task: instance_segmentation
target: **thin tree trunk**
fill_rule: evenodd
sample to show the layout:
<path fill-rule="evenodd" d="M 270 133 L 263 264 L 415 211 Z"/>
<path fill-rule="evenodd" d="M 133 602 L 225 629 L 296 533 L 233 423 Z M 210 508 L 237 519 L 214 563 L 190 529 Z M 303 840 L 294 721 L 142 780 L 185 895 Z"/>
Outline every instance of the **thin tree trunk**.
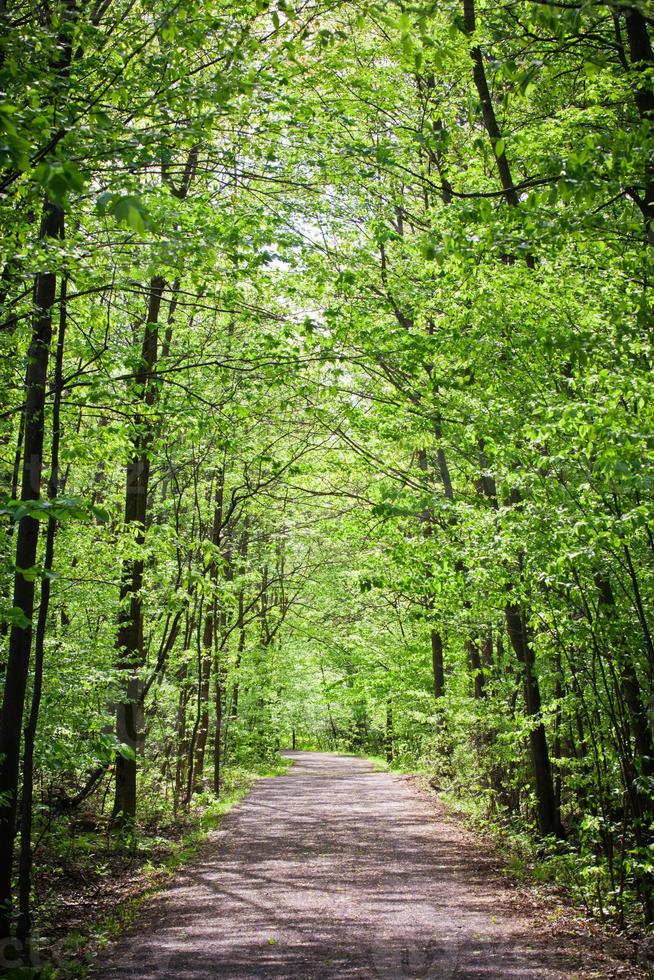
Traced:
<path fill-rule="evenodd" d="M 213 752 L 213 787 L 215 794 L 219 795 L 220 779 L 220 764 L 223 690 L 221 674 L 220 655 L 216 641 L 217 607 L 215 597 L 211 597 L 210 608 L 207 613 L 203 638 L 204 652 L 202 667 L 204 675 L 199 697 L 203 699 L 195 760 L 195 771 L 194 783 L 196 790 L 200 788 L 204 767 L 204 763 L 209 730 L 209 709 L 210 677 L 213 665 L 214 681 L 216 692 L 216 713 Z M 224 464 L 217 473 L 211 540 L 213 546 L 220 550 L 222 541 L 225 470 Z M 215 557 L 211 560 L 208 570 L 212 585 L 217 581 L 219 569 Z"/>
<path fill-rule="evenodd" d="M 445 693 L 443 645 L 442 633 L 436 628 L 432 626 L 430 636 L 434 698 L 441 699 Z M 453 499 L 452 486 L 444 453 L 441 452 L 438 458 L 441 479 L 444 486 L 445 494 L 448 499 Z M 427 509 L 421 515 L 421 521 L 423 529 L 423 535 L 427 538 L 432 536 L 434 529 L 434 516 L 431 510 Z M 425 449 L 420 449 L 418 453 L 418 463 L 421 470 L 426 474 L 430 471 L 429 461 Z"/>
<path fill-rule="evenodd" d="M 187 746 L 186 708 L 188 697 L 188 692 L 186 684 L 187 668 L 184 664 L 177 673 L 177 680 L 180 686 L 177 709 L 176 726 L 176 738 L 178 751 L 175 776 L 174 807 L 176 813 L 183 796 L 184 775 Z"/>
<path fill-rule="evenodd" d="M 539 683 L 535 671 L 535 660 L 525 612 L 521 607 L 509 600 L 506 604 L 505 611 L 508 633 L 517 657 L 523 668 L 523 681 L 526 711 L 532 722 L 529 738 L 537 801 L 539 828 L 542 835 L 564 836 L 556 803 L 546 732 L 540 716 L 541 704 Z M 486 74 L 483 55 L 480 45 L 474 43 L 470 54 L 473 62 L 473 77 L 481 105 L 483 123 L 489 137 L 495 158 L 497 170 L 505 199 L 510 207 L 518 207 L 519 199 L 513 180 L 496 116 Z M 475 0 L 463 0 L 464 25 L 467 33 L 472 35 L 476 30 Z M 528 254 L 525 261 L 529 268 L 535 268 L 534 256 Z M 482 477 L 482 489 L 488 495 L 487 478 Z"/>
<path fill-rule="evenodd" d="M 19 879 L 19 915 L 16 935 L 24 943 L 29 939 L 31 931 L 31 910 L 30 906 L 32 863 L 32 822 L 34 749 L 42 695 L 43 679 L 44 645 L 50 603 L 51 581 L 49 574 L 53 566 L 55 537 L 57 526 L 56 518 L 50 517 L 47 525 L 44 561 L 44 575 L 41 585 L 40 603 L 35 634 L 34 655 L 34 681 L 29 719 L 24 734 L 23 773 L 23 784 L 21 804 Z M 50 476 L 47 491 L 48 499 L 53 500 L 57 497 L 59 482 L 59 451 L 61 438 L 60 415 L 63 378 L 63 361 L 66 327 L 66 291 L 67 281 L 64 276 L 61 284 L 59 326 L 55 359 Z"/>
<path fill-rule="evenodd" d="M 531 721 L 529 739 L 537 802 L 539 831 L 544 836 L 555 835 L 559 837 L 564 836 L 556 803 L 546 732 L 541 717 L 541 701 L 539 684 L 534 669 L 534 652 L 524 612 L 517 604 L 508 601 L 505 610 L 508 634 L 517 657 L 523 668 L 523 681 L 526 711 Z"/>
<path fill-rule="evenodd" d="M 385 748 L 386 762 L 392 763 L 394 755 L 394 743 L 393 720 L 393 713 L 391 704 L 387 701 L 386 708 Z"/>
<path fill-rule="evenodd" d="M 195 747 L 193 792 L 201 792 L 204 767 L 205 753 L 209 728 L 209 697 L 214 637 L 214 619 L 212 611 L 208 611 L 205 617 L 202 644 L 203 642 L 203 653 L 200 663 L 201 676 L 198 690 L 199 706 L 199 723 Z"/>
<path fill-rule="evenodd" d="M 238 708 L 240 685 L 240 671 L 246 640 L 246 633 L 244 617 L 244 593 L 242 589 L 239 594 L 238 623 L 238 641 L 235 661 L 234 664 L 234 678 L 230 711 L 231 718 L 235 720 L 238 715 Z"/>
<path fill-rule="evenodd" d="M 141 594 L 144 566 L 143 558 L 125 561 L 122 568 L 118 638 L 119 665 L 128 675 L 123 689 L 125 695 L 116 712 L 116 729 L 118 740 L 128 747 L 129 755 L 117 753 L 115 791 L 113 821 L 132 821 L 136 815 L 136 753 L 139 746 L 139 716 L 143 708 L 142 691 L 138 671 L 144 661 L 143 636 L 143 606 Z M 146 409 L 145 416 L 136 412 L 132 456 L 127 466 L 125 501 L 125 524 L 134 526 L 137 548 L 143 545 L 147 512 L 150 465 L 149 453 L 154 433 L 152 421 L 147 414 L 157 401 L 159 390 L 154 376 L 159 354 L 159 322 L 162 298 L 166 283 L 162 276 L 153 276 L 150 281 L 148 307 L 141 352 L 141 364 L 135 380 L 139 399 Z M 169 185 L 174 196 L 185 201 L 197 169 L 198 147 L 194 146 L 190 149 L 180 185 L 175 188 L 163 166 L 162 175 Z M 179 282 L 176 278 L 172 291 L 161 354 L 168 357 L 172 336 L 172 327 L 178 298 Z"/>
<path fill-rule="evenodd" d="M 224 691 L 224 686 L 221 682 L 220 674 L 217 671 L 215 682 L 215 725 L 213 755 L 213 789 L 216 796 L 220 796 L 221 768 L 222 759 L 221 756 L 221 738 L 223 719 Z"/>
<path fill-rule="evenodd" d="M 514 184 L 495 111 L 486 73 L 483 54 L 480 45 L 474 44 L 470 52 L 473 63 L 473 78 L 480 101 L 483 122 L 491 144 L 498 174 L 506 202 L 512 207 L 517 207 L 519 203 L 519 196 Z M 463 0 L 464 24 L 466 32 L 471 35 L 476 31 L 475 0 Z M 529 268 L 534 268 L 535 262 L 532 254 L 527 254 L 526 263 Z M 512 261 L 513 256 L 506 256 L 506 261 Z"/>
<path fill-rule="evenodd" d="M 35 583 L 32 574 L 24 574 L 36 566 L 40 522 L 28 514 L 19 521 L 16 542 L 16 571 L 14 579 L 13 605 L 21 619 L 11 627 L 0 729 L 0 939 L 10 935 L 14 841 L 16 819 L 21 732 L 32 640 L 32 620 L 34 611 Z M 21 485 L 21 501 L 30 501 L 40 498 L 43 458 L 45 393 L 52 329 L 52 309 L 56 299 L 56 272 L 45 271 L 37 274 L 34 295 L 35 318 L 27 365 L 24 440 Z M 47 200 L 44 205 L 40 238 L 53 240 L 64 236 L 64 219 L 62 210 Z"/>
<path fill-rule="evenodd" d="M 240 690 L 240 671 L 246 640 L 245 617 L 245 596 L 244 591 L 242 587 L 239 592 L 237 625 L 238 633 L 238 639 L 233 674 L 233 683 L 227 725 L 238 717 L 238 710 Z M 239 543 L 239 553 L 241 565 L 240 571 L 244 572 L 249 546 L 249 520 L 247 515 L 244 520 L 244 524 Z M 228 741 L 226 725 L 224 741 L 224 753 L 226 758 Z"/>
<path fill-rule="evenodd" d="M 632 654 L 626 643 L 621 643 L 619 647 L 620 660 L 619 664 L 621 693 L 628 710 L 629 723 L 633 737 L 638 763 L 637 771 L 633 773 L 633 784 L 636 789 L 635 795 L 636 805 L 636 819 L 642 821 L 651 820 L 654 816 L 654 807 L 650 794 L 639 787 L 643 778 L 648 781 L 654 776 L 654 742 L 646 708 L 644 704 Z M 606 576 L 596 576 L 596 583 L 598 591 L 600 609 L 609 624 L 616 617 L 616 604 L 612 584 Z"/>
<path fill-rule="evenodd" d="M 652 78 L 654 67 L 654 54 L 648 32 L 647 22 L 641 10 L 634 6 L 630 6 L 625 11 L 625 20 L 631 64 L 632 68 L 635 72 L 636 82 L 634 97 L 641 120 L 654 126 L 654 82 Z M 643 217 L 647 240 L 650 245 L 654 246 L 654 168 L 650 165 L 647 169 L 643 194 L 635 196 Z"/>
<path fill-rule="evenodd" d="M 442 636 L 438 630 L 431 628 L 431 635 L 432 666 L 434 689 L 434 698 L 439 699 L 444 696 L 444 669 Z"/>
<path fill-rule="evenodd" d="M 472 636 L 466 640 L 465 644 L 473 679 L 473 687 L 475 699 L 481 699 L 484 695 L 484 678 L 480 653 L 479 640 L 477 636 Z"/>
<path fill-rule="evenodd" d="M 196 652 L 197 674 L 196 715 L 188 746 L 187 765 L 188 769 L 184 802 L 185 806 L 189 805 L 193 794 L 194 778 L 194 764 L 196 743 L 201 720 L 201 714 L 202 710 L 200 690 L 202 683 L 202 672 L 203 652 L 198 628 L 196 639 Z M 202 614 L 202 599 L 200 599 L 199 620 L 201 620 Z"/>
<path fill-rule="evenodd" d="M 138 671 L 143 662 L 143 603 L 141 594 L 145 561 L 141 557 L 127 559 L 123 564 L 121 579 L 119 625 L 118 633 L 119 667 L 127 674 L 123 687 L 123 698 L 116 708 L 116 732 L 118 740 L 125 748 L 116 754 L 115 793 L 113 815 L 114 821 L 132 821 L 136 815 L 136 780 L 140 697 Z M 135 417 L 132 456 L 127 465 L 124 520 L 127 527 L 133 528 L 137 547 L 141 548 L 144 542 L 150 469 L 149 451 L 153 434 L 151 418 L 138 411 Z M 163 277 L 155 276 L 150 281 L 148 307 L 141 352 L 141 365 L 136 378 L 139 400 L 148 409 L 154 405 L 157 396 L 153 377 L 158 355 L 158 321 L 165 283 Z"/>

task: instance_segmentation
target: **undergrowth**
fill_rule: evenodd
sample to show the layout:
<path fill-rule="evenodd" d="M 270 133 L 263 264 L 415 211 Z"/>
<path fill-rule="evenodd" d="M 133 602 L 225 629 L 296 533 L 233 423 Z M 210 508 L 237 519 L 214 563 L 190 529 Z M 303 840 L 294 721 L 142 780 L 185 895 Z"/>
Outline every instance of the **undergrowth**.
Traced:
<path fill-rule="evenodd" d="M 137 825 L 129 831 L 112 831 L 100 816 L 90 811 L 73 819 L 56 821 L 44 834 L 40 845 L 39 874 L 35 883 L 35 921 L 34 938 L 30 950 L 15 957 L 31 964 L 9 968 L 5 974 L 13 980 L 25 980 L 37 976 L 46 980 L 70 980 L 86 976 L 89 966 L 107 943 L 116 938 L 131 925 L 144 902 L 166 884 L 177 870 L 193 859 L 230 810 L 245 796 L 258 779 L 283 774 L 288 770 L 292 760 L 281 758 L 253 769 L 234 767 L 224 768 L 222 791 L 219 799 L 208 790 L 194 796 L 191 808 L 175 815 L 168 803 L 153 795 L 146 797 Z"/>

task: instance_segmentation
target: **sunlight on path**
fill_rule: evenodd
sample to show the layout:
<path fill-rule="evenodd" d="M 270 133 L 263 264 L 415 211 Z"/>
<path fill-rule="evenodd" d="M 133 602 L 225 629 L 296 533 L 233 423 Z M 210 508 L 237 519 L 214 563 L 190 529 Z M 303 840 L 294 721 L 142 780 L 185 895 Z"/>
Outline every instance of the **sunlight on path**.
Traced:
<path fill-rule="evenodd" d="M 538 933 L 527 918 L 511 910 L 511 889 L 489 871 L 486 860 L 455 824 L 437 818 L 432 801 L 422 799 L 402 776 L 376 772 L 362 759 L 319 753 L 296 752 L 288 775 L 259 782 L 248 798 L 231 813 L 200 861 L 184 871 L 170 888 L 155 897 L 132 932 L 107 951 L 93 976 L 101 980 L 117 977 L 236 978 L 375 978 L 393 980 L 404 978 L 572 978 L 580 965 L 565 958 L 557 943 Z"/>

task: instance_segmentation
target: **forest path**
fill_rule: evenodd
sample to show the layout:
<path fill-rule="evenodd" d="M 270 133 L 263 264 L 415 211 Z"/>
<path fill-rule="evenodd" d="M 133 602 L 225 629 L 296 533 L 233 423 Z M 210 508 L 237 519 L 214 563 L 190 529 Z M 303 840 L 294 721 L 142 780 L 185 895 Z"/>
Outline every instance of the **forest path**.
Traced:
<path fill-rule="evenodd" d="M 363 759 L 319 753 L 293 752 L 294 765 L 285 776 L 258 781 L 249 796 L 230 813 L 197 860 L 179 873 L 169 887 L 151 899 L 132 930 L 104 952 L 91 975 L 101 980 L 118 977 L 195 979 L 217 977 L 234 980 L 375 978 L 379 980 L 512 978 L 639 977 L 641 972 L 614 958 L 597 931 L 567 919 L 555 923 L 545 910 L 533 908 L 498 870 L 496 859 L 480 851 L 479 842 L 444 815 L 433 798 L 423 796 L 405 777 L 376 771 Z"/>

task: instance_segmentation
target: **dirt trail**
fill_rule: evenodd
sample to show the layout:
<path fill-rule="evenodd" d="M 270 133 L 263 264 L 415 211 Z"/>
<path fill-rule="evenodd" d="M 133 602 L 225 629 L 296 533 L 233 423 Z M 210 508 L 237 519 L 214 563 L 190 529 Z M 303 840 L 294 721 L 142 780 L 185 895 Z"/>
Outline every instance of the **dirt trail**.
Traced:
<path fill-rule="evenodd" d="M 197 861 L 180 873 L 172 884 L 150 901 L 133 929 L 105 951 L 91 975 L 99 980 L 121 977 L 194 979 L 217 977 L 234 980 L 372 978 L 376 980 L 514 978 L 534 980 L 581 977 L 641 977 L 643 973 L 614 957 L 619 944 L 610 949 L 599 931 L 567 920 L 555 924 L 550 910 L 531 909 L 472 838 L 402 777 L 373 771 L 367 762 L 351 757 L 299 752 L 287 776 L 259 781 L 247 799 L 232 811 Z"/>

